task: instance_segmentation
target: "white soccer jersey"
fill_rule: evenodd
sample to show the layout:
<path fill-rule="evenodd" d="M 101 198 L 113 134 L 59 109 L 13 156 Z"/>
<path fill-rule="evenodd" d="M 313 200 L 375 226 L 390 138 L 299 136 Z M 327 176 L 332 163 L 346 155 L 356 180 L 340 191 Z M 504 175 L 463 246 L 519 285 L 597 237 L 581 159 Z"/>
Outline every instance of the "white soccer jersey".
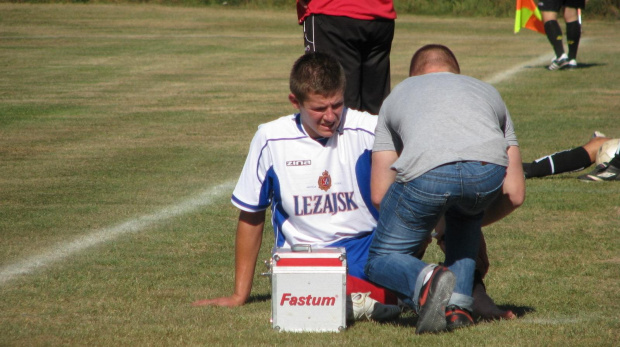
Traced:
<path fill-rule="evenodd" d="M 255 212 L 264 210 L 272 205 L 272 222 L 278 247 L 289 247 L 294 244 L 306 243 L 318 246 L 326 246 L 340 240 L 368 233 L 375 229 L 378 215 L 370 200 L 370 169 L 372 148 L 377 117 L 360 111 L 344 109 L 338 133 L 322 141 L 310 138 L 303 129 L 299 114 L 291 115 L 260 125 L 251 143 L 250 150 L 240 177 L 232 196 L 232 204 L 245 211 Z"/>

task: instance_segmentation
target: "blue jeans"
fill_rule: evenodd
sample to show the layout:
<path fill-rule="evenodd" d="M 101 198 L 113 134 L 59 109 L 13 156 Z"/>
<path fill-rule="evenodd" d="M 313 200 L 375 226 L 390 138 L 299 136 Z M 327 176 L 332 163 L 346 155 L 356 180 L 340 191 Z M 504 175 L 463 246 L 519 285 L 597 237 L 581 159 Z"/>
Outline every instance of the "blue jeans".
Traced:
<path fill-rule="evenodd" d="M 450 303 L 471 310 L 473 304 L 472 291 L 474 273 L 480 240 L 483 211 L 499 196 L 506 171 L 505 167 L 497 165 L 470 161 L 450 163 L 433 169 L 409 182 L 392 184 L 381 204 L 380 216 L 374 238 L 370 246 L 368 260 L 365 271 L 371 281 L 395 292 L 403 302 L 417 309 L 417 295 L 421 287 L 423 277 L 430 269 L 427 264 L 414 256 L 425 243 L 441 216 L 445 214 L 446 226 L 445 232 L 446 252 L 445 265 L 456 275 L 456 283 Z"/>

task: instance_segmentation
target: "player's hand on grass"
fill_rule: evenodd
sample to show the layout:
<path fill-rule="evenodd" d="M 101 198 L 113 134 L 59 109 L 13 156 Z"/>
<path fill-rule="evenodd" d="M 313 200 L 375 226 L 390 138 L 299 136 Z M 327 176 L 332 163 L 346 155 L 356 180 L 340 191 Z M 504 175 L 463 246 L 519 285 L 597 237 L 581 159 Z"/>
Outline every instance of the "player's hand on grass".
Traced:
<path fill-rule="evenodd" d="M 192 303 L 192 306 L 214 306 L 231 307 L 235 307 L 243 305 L 245 303 L 245 299 L 240 296 L 233 294 L 232 296 L 209 299 L 199 300 Z"/>

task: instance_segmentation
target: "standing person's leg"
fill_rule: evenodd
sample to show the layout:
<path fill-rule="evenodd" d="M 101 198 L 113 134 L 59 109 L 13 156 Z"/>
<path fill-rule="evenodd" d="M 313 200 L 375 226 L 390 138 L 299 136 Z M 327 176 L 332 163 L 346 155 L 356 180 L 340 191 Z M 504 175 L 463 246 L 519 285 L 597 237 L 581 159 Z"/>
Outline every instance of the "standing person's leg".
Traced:
<path fill-rule="evenodd" d="M 542 19 L 544 24 L 545 32 L 548 40 L 552 46 L 556 57 L 548 67 L 549 70 L 559 70 L 568 64 L 568 58 L 565 53 L 563 46 L 563 35 L 561 27 L 557 21 L 557 17 L 562 5 L 562 1 L 558 0 L 542 0 L 538 2 L 538 7 L 541 12 Z"/>
<path fill-rule="evenodd" d="M 578 9 L 573 7 L 569 7 L 567 6 L 564 10 L 564 17 L 566 25 L 566 36 L 568 49 L 568 53 L 569 67 L 573 68 L 577 66 L 576 58 L 582 31 L 581 24 L 578 17 Z M 574 66 L 572 65 L 572 61 L 574 61 Z"/>
<path fill-rule="evenodd" d="M 586 0 L 567 0 L 565 4 L 566 6 L 564 16 L 566 23 L 566 32 L 568 47 L 568 57 L 569 61 L 568 68 L 577 68 L 578 66 L 576 59 L 582 32 L 582 25 L 579 13 L 580 10 L 584 10 L 586 6 Z"/>
<path fill-rule="evenodd" d="M 562 30 L 557 20 L 557 12 L 548 11 L 544 11 L 542 14 L 545 30 L 546 35 L 553 49 L 556 56 L 556 59 L 561 57 L 565 52 L 563 46 L 562 37 L 563 35 Z"/>
<path fill-rule="evenodd" d="M 362 106 L 360 94 L 361 79 L 361 63 L 362 59 L 359 50 L 359 46 L 363 39 L 359 34 L 359 22 L 365 22 L 346 17 L 319 15 L 311 15 L 303 22 L 304 32 L 304 43 L 306 53 L 311 52 L 321 52 L 330 54 L 339 61 L 345 71 L 346 79 L 346 87 L 344 95 L 345 101 L 345 106 L 353 109 L 362 110 Z"/>
<path fill-rule="evenodd" d="M 391 87 L 390 70 L 390 58 L 391 46 L 394 34 L 394 21 L 386 21 L 377 20 L 373 21 L 359 21 L 365 26 L 359 29 L 364 31 L 367 38 L 360 48 L 362 56 L 361 78 L 360 83 L 361 108 L 373 114 L 378 114 L 383 101 L 390 92 Z"/>

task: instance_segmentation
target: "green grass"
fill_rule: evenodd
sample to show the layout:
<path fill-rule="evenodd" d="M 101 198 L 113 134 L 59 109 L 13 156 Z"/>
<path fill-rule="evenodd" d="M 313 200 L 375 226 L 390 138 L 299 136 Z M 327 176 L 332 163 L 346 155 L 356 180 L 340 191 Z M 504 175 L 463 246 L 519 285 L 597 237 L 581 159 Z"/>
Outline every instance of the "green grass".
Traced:
<path fill-rule="evenodd" d="M 509 217 L 485 230 L 492 265 L 486 283 L 495 302 L 523 314 L 518 320 L 485 323 L 450 334 L 415 336 L 411 314 L 392 324 L 358 323 L 339 334 L 278 334 L 270 328 L 269 280 L 256 275 L 251 303 L 239 308 L 192 308 L 191 301 L 232 293 L 234 236 L 237 212 L 228 199 L 243 164 L 250 140 L 258 124 L 295 111 L 287 101 L 289 68 L 302 51 L 302 35 L 293 11 L 168 7 L 149 5 L 46 5 L 0 4 L 0 274 L 10 267 L 89 235 L 106 235 L 118 229 L 127 231 L 105 242 L 72 253 L 0 284 L 0 346 L 90 345 L 95 346 L 123 345 L 447 345 L 584 346 L 614 346 L 619 339 L 620 217 L 620 185 L 614 183 L 588 184 L 577 181 L 574 173 L 527 181 L 527 203 Z M 532 160 L 546 154 L 584 144 L 595 129 L 620 138 L 620 62 L 620 44 L 617 23 L 586 20 L 578 61 L 586 67 L 570 72 L 548 72 L 542 67 L 549 60 L 524 67 L 495 84 L 505 99 L 514 120 L 524 159 Z M 529 31 L 512 34 L 512 19 L 448 19 L 399 15 L 392 55 L 392 84 L 405 78 L 411 54 L 421 45 L 434 42 L 450 45 L 460 60 L 463 73 L 485 80 L 552 52 L 545 37 Z M 260 259 L 267 259 L 273 242 L 270 228 L 266 229 Z M 434 245 L 428 255 L 429 262 L 442 259 Z M 190 204 L 194 207 L 175 214 L 173 209 Z M 209 192 L 222 184 L 223 191 Z M 128 223 L 140 224 L 134 231 Z"/>

